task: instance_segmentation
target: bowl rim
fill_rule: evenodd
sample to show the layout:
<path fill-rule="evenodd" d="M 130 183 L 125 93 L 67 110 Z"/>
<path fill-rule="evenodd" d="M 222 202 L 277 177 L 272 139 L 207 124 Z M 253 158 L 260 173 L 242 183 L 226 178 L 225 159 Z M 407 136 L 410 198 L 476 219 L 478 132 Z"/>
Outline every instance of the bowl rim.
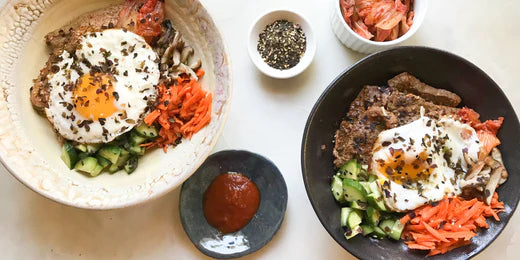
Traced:
<path fill-rule="evenodd" d="M 306 145 L 307 137 L 309 133 L 309 127 L 312 121 L 315 117 L 316 112 L 318 108 L 324 100 L 326 96 L 335 85 L 352 70 L 364 63 L 370 61 L 387 52 L 404 49 L 418 49 L 450 56 L 455 59 L 464 63 L 480 72 L 488 79 L 493 82 L 495 82 L 490 76 L 472 62 L 456 54 L 443 50 L 435 48 L 422 46 L 399 46 L 374 53 L 367 56 L 358 61 L 343 71 L 335 78 L 331 82 L 323 91 L 313 106 L 306 122 L 302 139 L 300 160 L 300 164 L 302 172 L 302 176 L 306 192 L 315 214 L 318 218 L 320 222 L 330 236 L 343 248 L 352 255 L 360 259 L 363 259 L 363 255 L 353 251 L 342 244 L 343 240 L 340 241 L 333 236 L 333 230 L 326 226 L 322 215 L 318 214 L 318 203 L 311 197 L 310 184 L 307 178 L 305 160 L 307 152 Z M 477 255 L 491 245 L 504 230 L 514 214 L 518 206 L 519 201 L 517 199 L 517 203 L 511 207 L 511 213 L 509 218 L 504 222 L 504 227 L 497 232 L 485 246 L 475 251 L 470 252 L 467 256 L 471 258 Z M 501 87 L 498 87 L 499 93 L 505 97 L 510 106 L 511 104 Z M 512 114 L 518 118 L 515 111 L 513 109 Z"/>
<path fill-rule="evenodd" d="M 360 36 L 355 32 L 352 29 L 346 22 L 342 16 L 341 9 L 339 4 L 339 0 L 333 0 L 334 10 L 334 14 L 340 17 L 341 23 L 345 29 L 349 34 L 354 36 L 357 40 L 369 45 L 381 47 L 386 47 L 393 46 L 405 41 L 417 32 L 419 28 L 422 24 L 426 15 L 428 7 L 428 0 L 414 0 L 417 1 L 421 1 L 424 6 L 422 10 L 421 8 L 423 14 L 416 20 L 417 14 L 416 9 L 417 7 L 414 3 L 414 13 L 415 11 L 413 23 L 409 30 L 403 35 L 391 41 L 387 41 L 379 42 L 371 40 L 366 39 Z"/>
<path fill-rule="evenodd" d="M 308 68 L 312 62 L 314 58 L 316 50 L 316 41 L 313 28 L 310 22 L 299 12 L 282 8 L 276 8 L 267 11 L 259 15 L 249 27 L 247 38 L 247 45 L 249 57 L 257 69 L 269 77 L 280 79 L 286 79 L 294 77 L 300 74 Z M 297 22 L 305 25 L 309 30 L 304 31 L 307 38 L 307 48 L 299 63 L 290 69 L 282 70 L 276 69 L 269 66 L 261 59 L 257 59 L 255 54 L 256 50 L 252 48 L 250 41 L 256 37 L 253 33 L 255 27 L 263 18 L 276 13 L 280 13 L 284 16 L 288 14 L 296 16 L 299 20 Z M 310 57 L 303 62 L 305 56 Z M 261 66 L 265 64 L 268 67 Z"/>
<path fill-rule="evenodd" d="M 190 173 L 178 179 L 178 183 L 175 185 L 170 185 L 163 189 L 156 192 L 149 196 L 145 196 L 129 201 L 121 201 L 117 203 L 101 206 L 89 206 L 85 204 L 76 204 L 70 201 L 57 196 L 52 195 L 50 192 L 43 192 L 32 187 L 26 180 L 21 177 L 5 162 L 4 158 L 0 154 L 0 162 L 5 169 L 16 179 L 32 191 L 50 200 L 69 207 L 97 211 L 103 211 L 126 208 L 143 204 L 147 202 L 155 200 L 161 197 L 175 189 L 181 187 L 184 182 L 204 163 L 205 159 L 198 162 Z M 219 25 L 215 21 L 211 15 L 209 10 L 201 0 L 195 0 L 208 15 L 208 17 L 213 24 L 221 40 L 223 53 L 225 54 L 229 69 L 227 78 L 229 83 L 227 88 L 228 96 L 226 100 L 227 106 L 221 118 L 221 124 L 214 136 L 214 140 L 212 144 L 210 144 L 207 154 L 205 154 L 205 158 L 209 157 L 214 149 L 223 131 L 229 115 L 229 110 L 232 102 L 233 84 L 233 74 L 231 57 L 229 54 L 229 49 L 225 38 Z M 6 5 L 0 5 L 3 9 Z"/>

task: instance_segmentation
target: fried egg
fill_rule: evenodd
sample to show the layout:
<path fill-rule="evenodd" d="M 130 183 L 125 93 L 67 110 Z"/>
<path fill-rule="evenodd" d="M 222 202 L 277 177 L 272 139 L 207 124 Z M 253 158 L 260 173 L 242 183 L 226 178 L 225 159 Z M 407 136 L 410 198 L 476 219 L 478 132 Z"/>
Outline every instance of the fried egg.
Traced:
<path fill-rule="evenodd" d="M 157 55 L 142 37 L 129 31 L 118 29 L 109 29 L 104 31 L 88 33 L 82 37 L 79 45 L 74 54 L 64 51 L 59 57 L 58 62 L 51 67 L 52 72 L 48 76 L 48 82 L 50 90 L 49 103 L 45 113 L 58 133 L 66 139 L 76 141 L 80 143 L 96 143 L 109 142 L 118 136 L 130 130 L 140 122 L 142 118 L 156 98 L 157 94 L 156 86 L 160 75 Z"/>
<path fill-rule="evenodd" d="M 460 182 L 464 177 L 468 169 L 464 156 L 464 152 L 476 162 L 481 145 L 474 129 L 468 125 L 449 117 L 436 120 L 423 116 L 421 118 L 402 126 L 384 131 L 380 133 L 373 148 L 373 153 L 370 168 L 378 177 L 378 184 L 382 191 L 386 206 L 394 211 L 404 211 L 411 210 L 426 204 L 441 200 L 445 195 L 453 196 L 461 193 Z"/>

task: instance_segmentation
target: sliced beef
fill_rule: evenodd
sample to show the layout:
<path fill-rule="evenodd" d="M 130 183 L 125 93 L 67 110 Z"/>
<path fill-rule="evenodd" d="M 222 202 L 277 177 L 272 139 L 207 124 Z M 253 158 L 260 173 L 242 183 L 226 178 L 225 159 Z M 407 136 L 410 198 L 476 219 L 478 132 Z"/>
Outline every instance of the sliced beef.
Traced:
<path fill-rule="evenodd" d="M 430 86 L 420 81 L 420 80 L 406 72 L 404 72 L 387 81 L 389 86 L 399 90 L 407 93 L 411 93 L 419 96 L 427 100 L 439 105 L 450 106 L 455 107 L 460 104 L 461 98 L 456 94 L 446 90 L 442 89 L 438 89 Z"/>
<path fill-rule="evenodd" d="M 338 167 L 345 163 L 349 160 L 355 158 L 366 165 L 369 162 L 372 154 L 372 148 L 377 139 L 379 133 L 387 129 L 394 128 L 412 122 L 420 117 L 420 106 L 424 107 L 426 116 L 437 119 L 445 115 L 452 115 L 457 114 L 459 109 L 435 104 L 419 96 L 412 94 L 403 92 L 391 87 L 385 88 L 374 86 L 365 86 L 357 97 L 351 104 L 346 120 L 342 121 L 335 135 L 335 146 L 333 152 L 335 159 L 334 164 Z"/>
<path fill-rule="evenodd" d="M 49 49 L 50 54 L 49 59 L 37 78 L 33 80 L 33 85 L 30 89 L 30 99 L 34 109 L 42 114 L 47 106 L 48 108 L 49 94 L 50 96 L 47 75 L 52 72 L 52 67 L 58 60 L 61 53 L 65 50 L 69 52 L 73 52 L 78 44 L 81 36 L 88 32 L 95 31 L 111 27 L 117 23 L 118 15 L 122 5 L 117 5 L 107 8 L 91 12 L 81 16 L 65 26 L 49 33 L 45 37 L 45 41 Z"/>

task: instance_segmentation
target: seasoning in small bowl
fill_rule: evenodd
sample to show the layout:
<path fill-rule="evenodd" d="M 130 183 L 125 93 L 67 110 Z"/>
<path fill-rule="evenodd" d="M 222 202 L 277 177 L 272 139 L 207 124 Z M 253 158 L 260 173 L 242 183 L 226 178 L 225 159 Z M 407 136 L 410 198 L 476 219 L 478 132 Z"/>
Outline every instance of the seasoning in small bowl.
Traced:
<path fill-rule="evenodd" d="M 249 40 L 249 53 L 253 62 L 260 71 L 269 76 L 276 78 L 289 78 L 297 75 L 306 69 L 312 61 L 315 50 L 315 43 L 312 30 L 308 22 L 300 14 L 285 10 L 272 11 L 260 16 L 250 29 Z"/>
<path fill-rule="evenodd" d="M 291 68 L 297 65 L 304 54 L 306 49 L 306 38 L 305 34 L 300 26 L 286 20 L 278 20 L 266 26 L 262 33 L 260 33 L 257 49 L 264 61 L 271 67 L 282 70 Z"/>

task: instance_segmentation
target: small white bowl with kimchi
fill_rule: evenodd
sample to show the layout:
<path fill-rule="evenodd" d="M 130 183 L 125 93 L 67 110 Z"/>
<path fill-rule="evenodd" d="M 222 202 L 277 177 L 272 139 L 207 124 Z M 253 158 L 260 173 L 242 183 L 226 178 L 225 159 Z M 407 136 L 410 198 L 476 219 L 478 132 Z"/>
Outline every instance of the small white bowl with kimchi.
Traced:
<path fill-rule="evenodd" d="M 418 29 L 422 23 L 426 14 L 427 8 L 427 0 L 334 0 L 333 12 L 331 19 L 332 28 L 338 39 L 346 46 L 356 51 L 363 53 L 371 53 L 387 49 L 391 47 L 395 46 L 411 37 Z"/>

